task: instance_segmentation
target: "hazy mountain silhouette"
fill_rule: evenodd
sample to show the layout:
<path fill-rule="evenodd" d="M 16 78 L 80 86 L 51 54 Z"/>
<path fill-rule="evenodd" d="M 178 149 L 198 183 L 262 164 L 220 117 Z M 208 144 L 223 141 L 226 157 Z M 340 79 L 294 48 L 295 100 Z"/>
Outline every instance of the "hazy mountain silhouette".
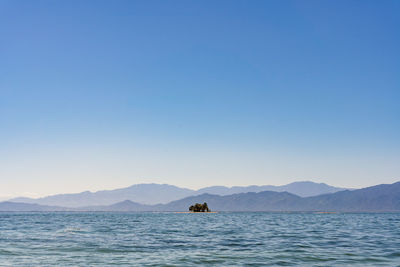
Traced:
<path fill-rule="evenodd" d="M 17 202 L 55 206 L 73 207 L 92 206 L 104 206 L 127 200 L 143 204 L 152 205 L 161 203 L 163 204 L 190 196 L 198 195 L 206 193 L 224 196 L 233 194 L 250 192 L 273 191 L 281 192 L 286 191 L 301 196 L 313 196 L 345 190 L 344 188 L 333 187 L 322 183 L 306 182 L 297 182 L 281 186 L 250 186 L 242 187 L 238 186 L 232 187 L 216 186 L 203 188 L 197 191 L 165 184 L 141 184 L 135 185 L 125 188 L 113 190 L 105 190 L 92 193 L 88 191 L 74 194 L 60 194 L 36 199 L 23 197 L 11 199 L 12 202 Z"/>
<path fill-rule="evenodd" d="M 175 201 L 159 207 L 157 209 L 164 211 L 187 211 L 189 206 L 195 203 L 202 203 L 206 202 L 212 211 L 284 211 L 291 210 L 293 204 L 297 203 L 297 201 L 301 200 L 301 197 L 295 195 L 287 192 L 282 192 L 264 191 L 262 192 L 254 193 L 254 192 L 234 194 L 232 195 L 223 196 L 208 194 L 204 194 L 196 196 L 192 196 L 181 200 Z"/>
<path fill-rule="evenodd" d="M 165 204 L 151 205 L 145 205 L 133 202 L 128 200 L 106 206 L 95 206 L 80 208 L 74 210 L 101 211 L 187 211 L 189 206 L 195 203 L 200 203 L 207 202 L 212 211 L 330 211 L 353 212 L 400 212 L 400 182 L 392 184 L 384 184 L 351 191 L 349 190 L 310 197 L 302 197 L 286 192 L 276 192 L 270 191 L 242 193 L 223 196 L 210 194 L 209 193 L 188 197 Z M 0 211 L 43 211 L 66 210 L 66 208 L 59 207 L 43 206 L 35 204 L 4 202 L 0 204 Z"/>
<path fill-rule="evenodd" d="M 224 195 L 228 195 L 240 193 L 255 192 L 269 191 L 282 192 L 287 192 L 303 197 L 313 196 L 330 193 L 334 193 L 340 191 L 347 190 L 344 188 L 330 186 L 324 183 L 316 183 L 308 181 L 301 181 L 299 182 L 294 182 L 286 185 L 278 186 L 267 185 L 261 186 L 255 186 L 257 185 L 243 187 L 237 186 L 231 187 L 219 186 L 215 186 L 203 188 L 197 191 L 197 193 L 206 193 L 224 196 Z"/>
<path fill-rule="evenodd" d="M 105 206 L 90 206 L 77 208 L 74 210 L 81 211 L 115 211 L 124 212 L 129 211 L 133 212 L 150 211 L 156 211 L 155 205 L 147 205 L 134 202 L 129 200 L 124 200 L 126 201 L 119 202 L 111 205 Z"/>
<path fill-rule="evenodd" d="M 143 204 L 150 204 L 167 203 L 171 201 L 183 198 L 194 194 L 194 190 L 187 189 L 165 184 L 138 184 L 126 188 L 111 190 L 105 190 L 92 193 L 92 192 L 87 191 L 75 194 L 60 194 L 36 199 L 30 198 L 15 198 L 8 201 L 15 202 L 32 203 L 46 205 L 70 207 L 77 207 L 99 205 L 110 205 L 122 201 L 129 200 Z"/>
<path fill-rule="evenodd" d="M 211 210 L 226 211 L 342 211 L 347 212 L 354 211 L 365 211 L 369 212 L 378 211 L 400 211 L 400 182 L 388 185 L 384 184 L 357 190 L 349 190 L 328 194 L 311 197 L 302 197 L 286 192 L 279 192 L 265 191 L 257 193 L 243 193 L 225 196 L 221 196 L 206 194 L 190 197 L 169 203 L 161 207 L 162 210 L 183 210 L 193 203 L 200 203 L 207 202 Z"/>
<path fill-rule="evenodd" d="M 302 204 L 302 209 L 307 207 L 310 209 L 320 210 L 324 209 L 327 210 L 350 211 L 400 211 L 400 182 L 392 184 L 384 184 L 351 191 L 348 190 L 339 192 L 332 194 L 323 195 L 315 197 L 311 197 L 303 199 Z"/>
<path fill-rule="evenodd" d="M 18 203 L 6 201 L 4 202 L 0 202 L 0 211 L 11 211 L 15 212 L 18 211 L 24 212 L 33 211 L 67 211 L 68 209 L 63 207 L 49 206 L 42 205 L 36 204 L 22 203 Z"/>

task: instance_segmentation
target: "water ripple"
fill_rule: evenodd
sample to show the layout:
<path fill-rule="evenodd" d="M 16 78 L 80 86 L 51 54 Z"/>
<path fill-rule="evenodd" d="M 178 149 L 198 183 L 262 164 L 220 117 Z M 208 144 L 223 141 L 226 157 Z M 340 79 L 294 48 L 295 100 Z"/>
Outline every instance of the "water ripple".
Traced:
<path fill-rule="evenodd" d="M 205 214 L 139 213 L 0 213 L 0 266 L 197 266 L 201 265 L 212 266 L 372 266 L 400 266 L 400 214 L 324 214 L 302 213 L 227 213 Z"/>

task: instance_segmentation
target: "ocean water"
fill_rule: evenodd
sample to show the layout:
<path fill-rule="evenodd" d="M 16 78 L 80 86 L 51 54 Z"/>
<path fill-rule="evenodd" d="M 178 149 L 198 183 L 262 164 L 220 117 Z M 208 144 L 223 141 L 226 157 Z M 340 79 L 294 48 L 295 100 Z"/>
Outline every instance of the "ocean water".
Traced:
<path fill-rule="evenodd" d="M 347 213 L 327 214 L 305 213 L 230 213 L 190 214 L 168 213 L 0 213 L 0 266 L 400 266 L 400 214 L 351 214 Z"/>

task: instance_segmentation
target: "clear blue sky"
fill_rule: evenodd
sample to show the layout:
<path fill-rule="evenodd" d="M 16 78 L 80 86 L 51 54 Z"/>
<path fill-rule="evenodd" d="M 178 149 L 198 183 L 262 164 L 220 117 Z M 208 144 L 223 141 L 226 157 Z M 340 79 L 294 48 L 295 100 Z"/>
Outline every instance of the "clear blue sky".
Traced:
<path fill-rule="evenodd" d="M 400 1 L 115 1 L 16 1 L 0 0 L 0 196 L 35 195 L 121 187 L 144 182 L 168 183 L 191 188 L 214 185 L 283 184 L 299 180 L 310 180 L 340 186 L 358 187 L 400 181 Z"/>

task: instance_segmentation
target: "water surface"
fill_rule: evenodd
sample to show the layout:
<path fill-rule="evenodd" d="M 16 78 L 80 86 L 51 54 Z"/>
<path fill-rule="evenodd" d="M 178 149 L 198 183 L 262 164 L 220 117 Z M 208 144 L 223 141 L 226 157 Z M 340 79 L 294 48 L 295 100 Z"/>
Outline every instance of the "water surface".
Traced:
<path fill-rule="evenodd" d="M 267 213 L 226 213 L 204 214 L 146 213 L 0 213 L 0 266 L 197 266 L 201 265 L 214 266 L 373 266 L 400 266 L 400 214 L 363 214 Z"/>

